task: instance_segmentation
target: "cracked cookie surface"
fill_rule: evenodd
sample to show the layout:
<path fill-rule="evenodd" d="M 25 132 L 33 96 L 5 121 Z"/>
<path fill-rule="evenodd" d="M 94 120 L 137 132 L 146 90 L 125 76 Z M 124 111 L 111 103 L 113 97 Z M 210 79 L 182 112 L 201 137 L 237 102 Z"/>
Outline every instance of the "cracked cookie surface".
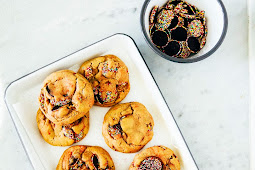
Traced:
<path fill-rule="evenodd" d="M 152 170 L 150 169 L 157 170 L 180 170 L 180 165 L 179 161 L 177 157 L 172 150 L 164 146 L 154 146 L 144 150 L 135 156 L 135 157 L 129 169 L 130 170 Z"/>
<path fill-rule="evenodd" d="M 133 153 L 138 151 L 144 147 L 153 137 L 153 129 L 154 123 L 153 119 L 151 115 L 143 104 L 136 102 L 129 103 L 119 104 L 112 107 L 106 114 L 104 118 L 102 132 L 105 141 L 108 146 L 114 150 L 125 153 Z"/>
<path fill-rule="evenodd" d="M 63 124 L 69 124 L 77 120 L 85 115 L 90 109 L 94 103 L 94 98 L 92 86 L 87 79 L 86 79 L 81 75 L 74 72 L 70 70 L 63 70 L 52 73 L 48 76 L 44 81 L 39 98 L 40 109 L 48 119 L 54 123 Z"/>
<path fill-rule="evenodd" d="M 86 115 L 72 123 L 68 125 L 61 125 L 55 124 L 48 119 L 46 117 L 41 111 L 40 108 L 37 112 L 37 116 L 36 118 L 39 131 L 45 141 L 50 144 L 54 146 L 68 146 L 78 142 L 84 138 L 88 132 L 89 128 L 89 111 Z"/>
<path fill-rule="evenodd" d="M 95 105 L 100 106 L 107 107 L 112 106 L 118 103 L 124 99 L 129 92 L 130 88 L 128 68 L 117 56 L 111 55 L 106 55 L 104 56 L 98 57 L 84 62 L 81 66 L 78 72 L 91 82 L 93 88 L 95 99 Z"/>
<path fill-rule="evenodd" d="M 60 159 L 56 169 L 59 170 L 71 170 L 69 169 L 76 170 L 82 170 L 80 169 L 89 170 L 115 170 L 115 167 L 112 159 L 108 152 L 102 148 L 98 146 L 97 146 L 96 146 L 76 145 L 78 146 L 73 146 L 65 150 Z"/>

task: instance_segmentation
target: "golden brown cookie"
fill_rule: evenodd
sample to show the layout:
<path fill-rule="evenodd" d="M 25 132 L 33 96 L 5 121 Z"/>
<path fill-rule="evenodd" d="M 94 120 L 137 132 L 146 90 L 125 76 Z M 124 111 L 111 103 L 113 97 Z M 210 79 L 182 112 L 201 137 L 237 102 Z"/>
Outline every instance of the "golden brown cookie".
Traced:
<path fill-rule="evenodd" d="M 92 87 L 88 80 L 81 75 L 69 70 L 62 70 L 53 73 L 48 76 L 45 80 L 39 97 L 40 109 L 48 119 L 54 123 L 63 124 L 68 124 L 72 123 L 87 114 L 94 103 L 94 96 Z"/>
<path fill-rule="evenodd" d="M 144 150 L 135 156 L 135 157 L 129 169 L 130 170 L 175 170 L 180 170 L 180 165 L 179 161 L 177 157 L 172 150 L 164 146 L 154 146 Z"/>
<path fill-rule="evenodd" d="M 89 111 L 86 115 L 72 123 L 68 125 L 61 125 L 55 124 L 48 119 L 46 117 L 41 111 L 40 108 L 37 112 L 37 116 L 36 118 L 39 131 L 46 142 L 54 146 L 68 146 L 78 142 L 84 138 L 88 132 L 89 128 Z"/>
<path fill-rule="evenodd" d="M 131 153 L 136 152 L 143 148 L 153 137 L 153 129 L 154 123 L 153 119 L 151 115 L 143 104 L 136 102 L 129 103 L 119 104 L 110 109 L 106 114 L 104 118 L 102 132 L 105 141 L 108 146 L 114 150 L 125 153 Z"/>
<path fill-rule="evenodd" d="M 98 57 L 87 61 L 82 64 L 78 72 L 88 79 L 92 84 L 95 97 L 95 105 L 100 106 L 107 107 L 112 106 L 118 103 L 124 99 L 129 92 L 130 88 L 128 68 L 119 58 L 113 55 L 106 55 L 104 56 Z"/>
<path fill-rule="evenodd" d="M 78 170 L 84 170 L 115 170 L 115 167 L 112 159 L 108 152 L 102 148 L 98 146 L 94 146 L 76 145 L 78 146 L 73 146 L 64 151 L 60 159 L 56 169 L 59 170 L 71 170 L 69 169 Z"/>

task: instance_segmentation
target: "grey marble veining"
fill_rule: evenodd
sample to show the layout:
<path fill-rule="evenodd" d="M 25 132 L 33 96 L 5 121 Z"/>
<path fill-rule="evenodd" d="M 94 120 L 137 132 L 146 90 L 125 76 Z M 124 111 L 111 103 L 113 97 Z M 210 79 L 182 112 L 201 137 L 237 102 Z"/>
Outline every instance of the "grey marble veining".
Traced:
<path fill-rule="evenodd" d="M 124 33 L 133 37 L 138 46 L 170 107 L 196 161 L 201 170 L 207 170 L 222 169 L 227 170 L 242 169 L 249 170 L 249 134 L 248 130 L 249 98 L 248 46 L 248 32 L 243 28 L 248 28 L 247 5 L 245 1 L 229 0 L 224 0 L 229 16 L 229 27 L 227 36 L 221 47 L 210 57 L 197 63 L 189 64 L 179 64 L 168 61 L 155 54 L 146 43 L 141 32 L 139 19 L 143 0 L 136 1 L 132 0 L 120 1 L 116 0 L 98 1 L 79 0 L 75 1 L 46 1 L 42 2 L 30 0 L 19 1 L 15 0 L 6 0 L 1 3 L 0 9 L 1 13 L 0 18 L 1 22 L 0 31 L 0 113 L 0 151 L 1 169 L 32 169 L 28 159 L 22 146 L 3 100 L 3 91 L 11 81 L 19 77 L 92 43 L 115 33 Z"/>

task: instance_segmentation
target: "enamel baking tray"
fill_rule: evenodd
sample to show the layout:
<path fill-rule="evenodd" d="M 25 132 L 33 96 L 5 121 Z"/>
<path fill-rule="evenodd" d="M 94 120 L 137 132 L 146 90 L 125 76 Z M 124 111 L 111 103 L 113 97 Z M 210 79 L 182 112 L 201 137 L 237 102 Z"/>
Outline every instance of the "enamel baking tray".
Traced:
<path fill-rule="evenodd" d="M 69 147 L 62 147 L 52 146 L 45 142 L 39 133 L 36 122 L 36 113 L 39 107 L 37 100 L 43 80 L 51 73 L 59 70 L 66 69 L 77 71 L 80 65 L 87 60 L 101 55 L 110 54 L 114 54 L 124 61 L 129 70 L 131 88 L 129 93 L 122 103 L 134 101 L 140 102 L 144 104 L 152 115 L 155 123 L 154 130 L 154 134 L 153 138 L 143 149 L 156 145 L 164 145 L 172 149 L 179 158 L 182 170 L 194 170 L 198 169 L 194 160 L 176 123 L 160 91 L 134 41 L 129 36 L 122 34 L 116 34 L 89 46 L 60 59 L 37 70 L 14 81 L 8 86 L 5 92 L 5 101 L 20 137 L 23 145 L 34 169 L 55 169 L 63 151 Z M 107 150 L 113 159 L 115 164 L 116 170 L 128 170 L 129 167 L 136 153 L 128 154 L 116 152 L 109 148 L 104 141 L 102 134 L 102 125 L 104 116 L 109 109 L 95 106 L 90 111 L 90 127 L 89 132 L 84 139 L 74 145 L 95 145 L 100 146 Z"/>

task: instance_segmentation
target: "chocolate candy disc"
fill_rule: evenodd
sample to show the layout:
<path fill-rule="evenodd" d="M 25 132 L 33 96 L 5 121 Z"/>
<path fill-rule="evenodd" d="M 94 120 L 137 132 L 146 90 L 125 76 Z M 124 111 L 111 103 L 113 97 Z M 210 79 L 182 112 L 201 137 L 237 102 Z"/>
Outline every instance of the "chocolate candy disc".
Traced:
<path fill-rule="evenodd" d="M 178 0 L 170 0 L 169 3 L 170 4 L 172 4 L 176 6 L 177 5 L 182 1 Z"/>
<path fill-rule="evenodd" d="M 199 20 L 193 20 L 190 24 L 189 22 L 188 29 L 188 34 L 194 37 L 198 37 L 204 34 L 204 27 L 201 21 Z"/>
<path fill-rule="evenodd" d="M 195 53 L 197 53 L 203 48 L 206 43 L 207 31 L 207 25 L 205 15 L 205 11 L 199 11 L 197 7 L 192 5 L 187 2 L 183 0 L 169 0 L 166 4 L 160 7 L 156 6 L 152 8 L 151 13 L 149 17 L 149 31 L 151 39 L 155 46 L 164 53 L 168 55 L 173 57 L 177 57 L 186 58 Z"/>
<path fill-rule="evenodd" d="M 176 56 L 180 51 L 180 44 L 176 41 L 170 41 L 164 49 L 164 51 L 167 55 L 172 56 Z"/>
<path fill-rule="evenodd" d="M 177 27 L 174 31 L 173 29 L 171 33 L 171 37 L 173 40 L 182 41 L 186 41 L 187 37 L 187 32 L 185 28 L 181 27 Z"/>
<path fill-rule="evenodd" d="M 166 4 L 165 7 L 166 9 L 170 9 L 170 10 L 174 9 L 174 5 L 172 4 Z"/>
<path fill-rule="evenodd" d="M 169 37 L 167 33 L 163 31 L 155 31 L 152 36 L 152 42 L 157 46 L 165 46 L 167 43 L 169 39 Z"/>
<path fill-rule="evenodd" d="M 171 21 L 174 17 L 174 14 L 172 10 L 162 9 L 158 15 L 157 18 L 157 22 L 160 24 L 164 24 L 171 23 Z"/>
<path fill-rule="evenodd" d="M 186 13 L 190 15 L 195 15 L 196 14 L 196 10 L 195 12 L 191 5 L 186 5 L 188 6 L 183 9 L 185 9 L 189 12 Z"/>
<path fill-rule="evenodd" d="M 149 157 L 145 159 L 141 162 L 141 163 L 138 169 L 139 170 L 161 170 L 163 169 L 163 165 L 160 159 L 156 157 Z"/>
<path fill-rule="evenodd" d="M 206 43 L 206 37 L 204 37 L 201 39 L 200 48 L 201 49 L 202 49 Z"/>
<path fill-rule="evenodd" d="M 159 8 L 159 6 L 154 6 L 150 14 L 150 20 L 149 18 L 150 24 L 152 24 L 154 23 L 155 16 Z"/>
<path fill-rule="evenodd" d="M 188 45 L 188 47 L 193 53 L 197 53 L 200 49 L 200 44 L 197 38 L 195 37 L 189 37 L 187 41 Z"/>
<path fill-rule="evenodd" d="M 165 23 L 163 24 L 157 23 L 155 24 L 155 28 L 160 31 L 163 31 L 167 29 L 171 23 L 172 22 L 167 22 L 169 23 Z"/>
<path fill-rule="evenodd" d="M 172 29 L 176 27 L 179 21 L 177 16 L 175 16 L 172 20 L 172 21 L 169 27 L 168 28 L 168 29 Z"/>
<path fill-rule="evenodd" d="M 191 53 L 192 52 L 188 49 L 187 44 L 187 42 L 185 41 L 181 41 L 183 42 L 180 42 L 181 47 L 181 51 L 179 55 L 177 56 L 183 58 L 187 58 Z"/>
<path fill-rule="evenodd" d="M 180 13 L 180 12 L 183 8 L 183 2 L 181 2 L 177 4 L 174 10 L 175 15 L 176 14 Z"/>

